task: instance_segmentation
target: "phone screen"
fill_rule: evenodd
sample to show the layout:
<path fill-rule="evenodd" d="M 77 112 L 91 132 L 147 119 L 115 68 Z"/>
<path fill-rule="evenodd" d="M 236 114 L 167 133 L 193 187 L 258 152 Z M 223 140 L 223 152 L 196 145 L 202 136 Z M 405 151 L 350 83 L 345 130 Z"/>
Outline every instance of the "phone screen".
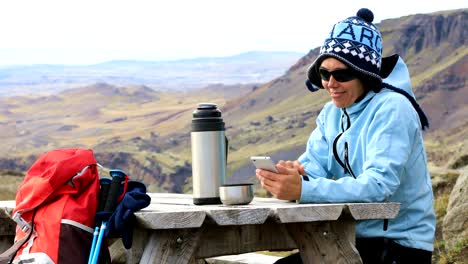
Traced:
<path fill-rule="evenodd" d="M 275 167 L 275 164 L 270 157 L 266 156 L 252 156 L 251 159 L 252 162 L 256 168 L 261 169 L 267 170 L 273 172 L 278 173 Z"/>

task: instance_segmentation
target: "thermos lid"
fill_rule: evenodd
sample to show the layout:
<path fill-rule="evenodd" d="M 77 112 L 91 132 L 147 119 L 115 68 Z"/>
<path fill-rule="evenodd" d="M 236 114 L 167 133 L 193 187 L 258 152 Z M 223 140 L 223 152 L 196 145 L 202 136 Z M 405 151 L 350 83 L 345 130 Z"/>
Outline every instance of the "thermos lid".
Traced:
<path fill-rule="evenodd" d="M 192 132 L 209 131 L 221 131 L 225 130 L 224 123 L 221 117 L 221 111 L 217 108 L 217 104 L 211 103 L 199 103 L 197 109 L 193 112 L 192 127 Z"/>
<path fill-rule="evenodd" d="M 221 112 L 218 108 L 217 110 L 217 104 L 211 103 L 200 103 L 197 108 L 193 113 L 193 117 L 196 118 L 221 118 Z"/>
<path fill-rule="evenodd" d="M 199 103 L 198 105 L 198 109 L 215 109 L 217 108 L 217 104 L 213 103 Z"/>

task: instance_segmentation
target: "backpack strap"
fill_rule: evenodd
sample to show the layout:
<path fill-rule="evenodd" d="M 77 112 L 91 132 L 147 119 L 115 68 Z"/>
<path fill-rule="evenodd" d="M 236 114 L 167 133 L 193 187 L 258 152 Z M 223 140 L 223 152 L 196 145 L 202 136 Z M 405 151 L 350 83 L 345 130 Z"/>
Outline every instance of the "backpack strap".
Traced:
<path fill-rule="evenodd" d="M 15 242 L 11 247 L 1 254 L 0 255 L 0 264 L 6 264 L 11 263 L 11 261 L 15 256 L 17 252 L 29 239 L 32 232 L 32 228 L 28 231 L 28 235 L 23 238 L 20 240 Z"/>
<path fill-rule="evenodd" d="M 21 229 L 24 231 L 26 231 L 26 235 L 21 239 L 17 241 L 8 249 L 2 253 L 0 255 L 0 264 L 7 264 L 12 263 L 12 262 L 16 255 L 19 249 L 30 239 L 32 234 L 34 231 L 34 219 L 36 212 L 36 210 L 34 210 L 31 223 L 30 225 L 28 224 L 27 223 L 28 227 L 27 229 L 23 228 L 26 226 L 22 226 Z"/>

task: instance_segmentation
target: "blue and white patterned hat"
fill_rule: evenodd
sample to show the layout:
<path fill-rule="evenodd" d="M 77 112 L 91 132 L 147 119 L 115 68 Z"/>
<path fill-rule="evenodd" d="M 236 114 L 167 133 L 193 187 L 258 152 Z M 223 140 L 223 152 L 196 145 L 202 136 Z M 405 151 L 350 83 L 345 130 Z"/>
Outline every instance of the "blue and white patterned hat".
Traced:
<path fill-rule="evenodd" d="M 333 57 L 339 60 L 354 70 L 360 79 L 373 90 L 379 91 L 382 80 L 379 74 L 381 66 L 382 56 L 382 40 L 380 32 L 372 23 L 374 16 L 372 12 L 368 9 L 363 8 L 358 11 L 356 16 L 348 18 L 335 24 L 329 34 L 320 50 L 320 54 L 308 69 L 308 80 L 315 86 L 319 88 L 323 88 L 318 70 L 323 60 L 329 57 Z M 315 87 L 309 87 L 310 90 L 316 90 Z"/>

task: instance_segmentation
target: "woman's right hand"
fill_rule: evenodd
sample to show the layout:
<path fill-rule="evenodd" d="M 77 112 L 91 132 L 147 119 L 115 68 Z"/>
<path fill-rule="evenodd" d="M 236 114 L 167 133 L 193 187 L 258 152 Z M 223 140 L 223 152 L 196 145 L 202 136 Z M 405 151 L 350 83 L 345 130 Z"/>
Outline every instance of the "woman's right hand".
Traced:
<path fill-rule="evenodd" d="M 304 167 L 298 160 L 290 161 L 289 160 L 287 161 L 280 160 L 278 163 L 280 165 L 290 169 L 296 169 L 300 175 L 306 175 L 304 168 Z"/>

